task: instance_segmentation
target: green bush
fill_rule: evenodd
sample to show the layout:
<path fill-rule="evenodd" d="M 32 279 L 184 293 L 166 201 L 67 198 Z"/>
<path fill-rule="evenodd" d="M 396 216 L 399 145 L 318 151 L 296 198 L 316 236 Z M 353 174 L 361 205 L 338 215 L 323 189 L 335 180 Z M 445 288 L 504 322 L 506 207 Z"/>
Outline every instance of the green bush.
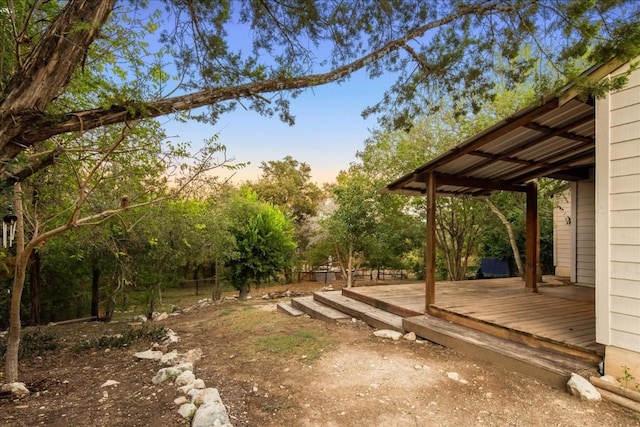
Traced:
<path fill-rule="evenodd" d="M 40 356 L 47 352 L 55 350 L 59 348 L 60 344 L 56 335 L 50 332 L 45 331 L 40 328 L 38 328 L 31 331 L 24 332 L 21 337 L 19 349 L 19 359 L 25 359 Z M 0 357 L 4 358 L 6 353 L 7 343 L 6 337 L 0 339 Z"/>
<path fill-rule="evenodd" d="M 147 339 L 151 341 L 159 341 L 166 337 L 167 331 L 166 327 L 156 325 L 150 326 L 143 324 L 140 329 L 129 328 L 118 334 L 107 335 L 103 335 L 97 338 L 83 341 L 72 348 L 77 352 L 93 349 L 120 348 L 126 347 L 133 343 L 143 339 Z"/>

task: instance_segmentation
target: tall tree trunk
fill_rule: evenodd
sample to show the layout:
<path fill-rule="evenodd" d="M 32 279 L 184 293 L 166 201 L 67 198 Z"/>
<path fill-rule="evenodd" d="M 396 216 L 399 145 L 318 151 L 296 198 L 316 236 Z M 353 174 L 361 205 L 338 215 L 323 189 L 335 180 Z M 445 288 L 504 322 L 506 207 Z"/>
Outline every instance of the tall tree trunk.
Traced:
<path fill-rule="evenodd" d="M 41 324 L 41 311 L 40 290 L 42 281 L 41 280 L 41 259 L 38 251 L 34 250 L 31 255 L 29 265 L 29 285 L 31 308 L 30 312 L 31 316 L 31 323 L 35 325 Z"/>
<path fill-rule="evenodd" d="M 91 303 L 91 315 L 97 317 L 99 316 L 99 289 L 100 269 L 95 266 L 92 269 Z"/>
<path fill-rule="evenodd" d="M 199 295 L 199 269 L 200 267 L 197 263 L 194 267 L 193 272 L 193 280 L 195 281 L 196 291 L 196 296 Z"/>
<path fill-rule="evenodd" d="M 246 282 L 244 282 L 240 287 L 239 293 L 239 297 L 240 301 L 246 301 L 248 296 L 249 290 L 249 284 Z"/>
<path fill-rule="evenodd" d="M 221 264 L 220 260 L 216 259 L 215 264 L 214 288 L 212 297 L 214 301 L 219 301 L 222 297 L 222 287 L 220 278 L 221 272 Z"/>
<path fill-rule="evenodd" d="M 349 246 L 347 258 L 347 288 L 351 288 L 353 284 L 353 269 L 354 253 L 353 246 L 351 243 Z"/>
<path fill-rule="evenodd" d="M 506 228 L 516 264 L 518 271 L 519 277 L 524 277 L 524 270 L 521 259 L 514 232 L 511 224 L 506 217 L 489 199 L 484 199 L 489 207 L 500 220 Z"/>
<path fill-rule="evenodd" d="M 25 251 L 24 218 L 21 184 L 19 182 L 14 185 L 14 201 L 15 213 L 17 217 L 16 228 L 16 259 L 11 298 L 9 325 L 9 329 L 7 339 L 7 347 L 5 357 L 5 379 L 6 383 L 17 382 L 19 377 L 18 359 L 21 329 L 21 321 L 20 316 L 21 300 L 26 274 L 29 259 L 30 251 Z"/>

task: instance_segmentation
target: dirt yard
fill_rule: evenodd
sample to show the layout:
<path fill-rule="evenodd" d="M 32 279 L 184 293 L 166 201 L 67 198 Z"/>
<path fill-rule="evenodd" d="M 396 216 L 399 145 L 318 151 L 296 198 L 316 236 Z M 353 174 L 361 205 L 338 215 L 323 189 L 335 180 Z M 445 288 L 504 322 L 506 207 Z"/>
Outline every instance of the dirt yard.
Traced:
<path fill-rule="evenodd" d="M 248 302 L 228 301 L 173 316 L 161 323 L 178 333 L 180 341 L 175 347 L 181 352 L 200 347 L 204 356 L 196 365 L 195 374 L 210 387 L 217 387 L 234 426 L 520 426 L 640 426 L 640 416 L 609 403 L 588 403 L 500 367 L 479 362 L 435 344 L 388 340 L 374 337 L 372 329 L 362 323 L 330 324 L 308 318 L 291 318 L 275 310 L 275 300 L 265 301 L 260 298 L 264 291 L 254 292 L 254 299 Z M 21 363 L 21 378 L 33 393 L 23 400 L 0 400 L 0 426 L 177 426 L 190 424 L 179 416 L 173 401 L 180 395 L 173 384 L 154 385 L 150 380 L 159 369 L 157 362 L 135 359 L 132 353 L 150 348 L 150 341 L 139 341 L 124 349 L 72 351 L 71 346 L 85 339 L 120 332 L 129 322 L 81 323 L 46 327 L 64 344 L 61 349 Z M 119 381 L 117 386 L 100 388 L 106 380 Z"/>

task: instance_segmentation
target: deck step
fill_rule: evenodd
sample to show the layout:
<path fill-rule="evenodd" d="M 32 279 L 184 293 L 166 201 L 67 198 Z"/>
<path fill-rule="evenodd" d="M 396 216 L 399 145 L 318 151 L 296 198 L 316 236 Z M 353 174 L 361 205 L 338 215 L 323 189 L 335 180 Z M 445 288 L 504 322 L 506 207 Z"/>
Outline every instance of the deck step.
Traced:
<path fill-rule="evenodd" d="M 471 356 L 535 378 L 547 384 L 564 389 L 572 371 L 586 378 L 595 374 L 596 370 L 595 366 L 577 359 L 534 348 L 462 326 L 431 316 L 423 315 L 403 319 L 403 325 L 404 329 L 430 341 L 440 344 Z"/>
<path fill-rule="evenodd" d="M 305 313 L 314 318 L 321 320 L 333 322 L 338 321 L 346 321 L 351 319 L 351 316 L 337 310 L 315 301 L 313 296 L 304 296 L 306 297 L 291 298 L 291 306 Z"/>
<path fill-rule="evenodd" d="M 325 291 L 323 292 L 316 292 L 313 294 L 314 300 L 328 306 L 347 314 L 352 317 L 363 321 L 374 328 L 381 329 L 389 329 L 401 332 L 404 332 L 402 321 L 402 317 L 345 296 L 339 291 Z"/>
<path fill-rule="evenodd" d="M 290 302 L 281 302 L 276 305 L 277 306 L 277 310 L 287 314 L 294 317 L 301 316 L 305 314 L 304 312 L 298 309 L 293 307 Z"/>
<path fill-rule="evenodd" d="M 450 309 L 431 306 L 433 314 L 439 318 L 453 323 L 496 336 L 497 337 L 552 352 L 557 354 L 580 359 L 587 363 L 595 365 L 602 360 L 604 355 L 602 346 L 594 343 L 594 347 L 590 346 L 579 346 L 547 336 L 530 332 L 523 329 L 518 329 L 514 326 L 510 327 L 502 325 L 490 320 L 485 320 L 477 317 L 472 313 L 466 314 L 458 313 Z"/>

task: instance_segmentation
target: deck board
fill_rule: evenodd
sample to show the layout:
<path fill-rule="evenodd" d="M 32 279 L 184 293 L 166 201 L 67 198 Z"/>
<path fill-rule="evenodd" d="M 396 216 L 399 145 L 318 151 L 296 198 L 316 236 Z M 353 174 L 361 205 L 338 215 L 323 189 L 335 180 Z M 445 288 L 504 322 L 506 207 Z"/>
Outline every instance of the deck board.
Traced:
<path fill-rule="evenodd" d="M 525 290 L 523 281 L 518 278 L 507 278 L 457 282 L 438 282 L 436 286 L 436 301 L 433 307 L 439 314 L 448 313 L 452 316 L 462 316 L 466 325 L 474 321 L 492 327 L 504 328 L 527 337 L 533 337 L 599 355 L 603 354 L 603 346 L 595 342 L 595 305 L 591 294 L 594 290 L 572 286 L 541 286 L 538 293 L 531 293 Z M 406 317 L 412 313 L 425 313 L 424 301 L 425 295 L 425 283 L 359 287 L 348 290 L 351 295 L 373 302 L 376 306 L 385 308 Z"/>

